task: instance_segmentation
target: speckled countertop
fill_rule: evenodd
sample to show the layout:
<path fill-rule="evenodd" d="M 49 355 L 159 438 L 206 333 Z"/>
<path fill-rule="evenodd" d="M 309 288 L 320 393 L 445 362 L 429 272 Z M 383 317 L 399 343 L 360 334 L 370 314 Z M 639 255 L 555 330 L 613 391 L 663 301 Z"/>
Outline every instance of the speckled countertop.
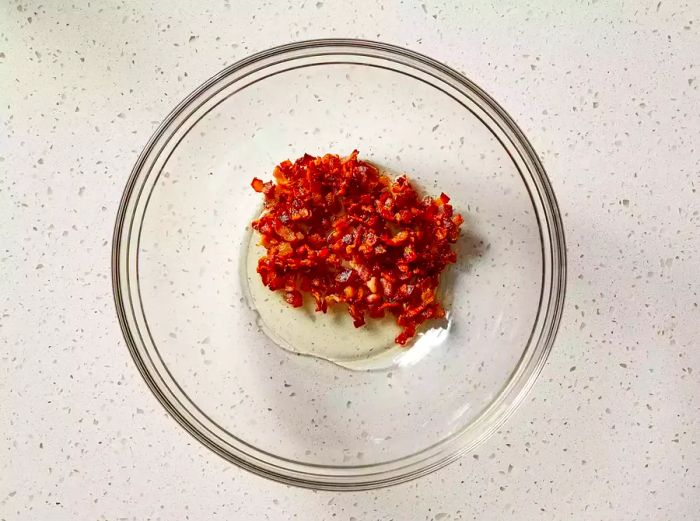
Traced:
<path fill-rule="evenodd" d="M 562 2 L 476 2 L 474 7 L 443 1 L 376 3 L 308 0 L 297 5 L 274 2 L 33 2 L 6 0 L 0 7 L 0 412 L 3 428 L 0 462 L 0 519 L 195 519 L 435 519 L 525 519 L 696 520 L 700 515 L 700 275 L 700 119 L 699 106 L 700 4 L 692 2 L 582 2 L 565 9 Z M 181 99 L 217 70 L 249 54 L 291 40 L 345 35 L 383 40 L 425 53 L 461 70 L 499 100 L 527 133 L 546 166 L 562 209 L 569 247 L 568 299 L 559 338 L 541 377 L 526 402 L 499 432 L 473 454 L 426 478 L 389 489 L 360 493 L 314 492 L 276 484 L 237 469 L 195 442 L 168 416 L 147 389 L 129 357 L 115 317 L 110 284 L 111 233 L 121 191 L 139 151 L 162 118 Z"/>

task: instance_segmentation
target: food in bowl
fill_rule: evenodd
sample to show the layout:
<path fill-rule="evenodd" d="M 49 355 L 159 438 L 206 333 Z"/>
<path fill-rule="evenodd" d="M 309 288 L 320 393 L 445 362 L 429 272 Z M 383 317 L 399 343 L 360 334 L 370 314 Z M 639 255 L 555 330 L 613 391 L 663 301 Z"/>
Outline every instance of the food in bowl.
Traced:
<path fill-rule="evenodd" d="M 266 252 L 258 261 L 256 270 L 267 289 L 284 292 L 284 300 L 292 307 L 302 307 L 305 293 L 314 298 L 316 311 L 325 313 L 330 306 L 346 306 L 355 327 L 362 327 L 368 318 L 377 319 L 392 314 L 401 330 L 394 339 L 397 344 L 405 347 L 415 335 L 419 326 L 428 321 L 445 317 L 445 311 L 437 292 L 442 272 L 458 258 L 453 246 L 459 237 L 463 217 L 454 211 L 446 194 L 442 193 L 437 197 L 421 196 L 404 174 L 394 179 L 369 162 L 360 160 L 357 149 L 345 158 L 332 154 L 316 157 L 306 154 L 295 161 L 284 160 L 273 171 L 274 180 L 266 181 L 254 177 L 251 187 L 264 195 L 263 214 L 252 222 L 252 228 L 258 232 Z"/>

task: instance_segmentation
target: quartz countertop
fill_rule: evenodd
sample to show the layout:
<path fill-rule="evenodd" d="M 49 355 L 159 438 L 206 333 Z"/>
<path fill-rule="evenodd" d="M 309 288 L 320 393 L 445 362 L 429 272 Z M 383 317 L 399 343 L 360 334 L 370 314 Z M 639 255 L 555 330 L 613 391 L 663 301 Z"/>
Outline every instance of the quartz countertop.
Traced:
<path fill-rule="evenodd" d="M 145 519 L 453 520 L 466 519 L 696 520 L 700 514 L 700 97 L 699 92 L 700 4 L 692 2 L 456 2 L 441 0 L 418 2 L 236 2 L 154 1 L 33 2 L 8 0 L 0 6 L 0 410 L 4 428 L 0 466 L 0 520 Z M 501 430 L 471 454 L 424 478 L 388 489 L 348 493 L 315 492 L 274 483 L 236 468 L 197 443 L 167 415 L 141 379 L 122 339 L 112 300 L 110 261 L 113 224 L 123 188 L 141 148 L 172 107 L 212 74 L 251 53 L 290 41 L 335 36 L 381 40 L 425 53 L 463 72 L 499 101 L 527 134 L 546 167 L 562 211 L 567 238 L 569 269 L 566 307 L 556 344 L 534 389 Z"/>

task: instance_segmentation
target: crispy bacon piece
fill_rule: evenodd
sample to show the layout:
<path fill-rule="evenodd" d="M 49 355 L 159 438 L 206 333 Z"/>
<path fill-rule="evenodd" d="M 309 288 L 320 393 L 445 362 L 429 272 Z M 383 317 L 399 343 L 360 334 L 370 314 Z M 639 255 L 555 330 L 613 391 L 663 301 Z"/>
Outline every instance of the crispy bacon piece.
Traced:
<path fill-rule="evenodd" d="M 393 180 L 379 172 L 372 164 L 359 160 L 357 150 L 344 158 L 330 154 L 320 157 L 305 155 L 294 162 L 284 160 L 273 172 L 274 181 L 265 182 L 255 177 L 250 186 L 265 197 L 263 215 L 252 222 L 252 227 L 260 233 L 267 254 L 259 259 L 257 269 L 265 286 L 273 290 L 282 290 L 288 303 L 297 308 L 303 304 L 303 293 L 311 293 L 318 311 L 326 312 L 328 306 L 345 303 L 356 327 L 365 325 L 365 317 L 380 318 L 387 312 L 393 314 L 402 330 L 394 341 L 404 346 L 416 333 L 416 328 L 427 320 L 445 317 L 445 312 L 436 295 L 440 275 L 447 265 L 456 261 L 456 254 L 451 245 L 457 241 L 463 219 L 449 204 L 450 198 L 442 192 L 438 198 L 420 197 L 405 175 Z"/>

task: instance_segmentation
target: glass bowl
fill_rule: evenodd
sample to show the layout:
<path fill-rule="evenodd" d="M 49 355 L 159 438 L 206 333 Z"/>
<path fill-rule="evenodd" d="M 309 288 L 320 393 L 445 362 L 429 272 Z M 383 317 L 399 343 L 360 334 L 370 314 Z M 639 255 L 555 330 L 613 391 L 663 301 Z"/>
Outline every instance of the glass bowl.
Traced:
<path fill-rule="evenodd" d="M 448 464 L 492 434 L 530 390 L 550 351 L 560 318 L 565 292 L 565 246 L 560 214 L 546 174 L 529 142 L 506 112 L 480 88 L 457 72 L 425 56 L 387 44 L 355 40 L 316 40 L 276 47 L 235 63 L 207 81 L 174 109 L 147 144 L 131 174 L 118 212 L 113 245 L 113 285 L 118 316 L 129 350 L 147 384 L 166 410 L 194 437 L 222 457 L 257 474 L 290 484 L 323 489 L 368 489 L 410 480 Z M 357 148 L 361 157 L 393 172 L 407 174 L 428 194 L 448 193 L 465 219 L 457 263 L 442 280 L 449 298 L 447 322 L 423 331 L 414 345 L 389 358 L 381 367 L 350 369 L 317 357 L 294 354 L 270 329 L 294 339 L 298 329 L 293 318 L 284 322 L 262 317 L 251 302 L 251 284 L 260 283 L 249 271 L 250 222 L 260 211 L 260 196 L 249 187 L 253 176 L 270 180 L 273 167 L 283 160 L 331 152 L 346 155 Z M 334 333 L 321 314 L 317 320 L 321 350 L 349 341 L 362 351 L 363 334 Z"/>

